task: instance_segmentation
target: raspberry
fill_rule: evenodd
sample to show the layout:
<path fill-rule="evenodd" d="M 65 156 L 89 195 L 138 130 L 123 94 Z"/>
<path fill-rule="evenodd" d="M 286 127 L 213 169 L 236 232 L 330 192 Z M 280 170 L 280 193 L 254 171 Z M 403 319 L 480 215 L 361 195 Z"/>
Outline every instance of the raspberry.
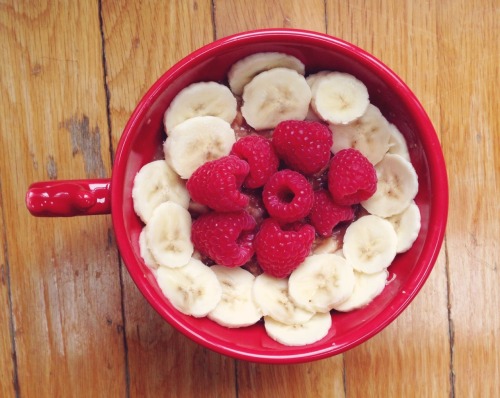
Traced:
<path fill-rule="evenodd" d="M 326 237 L 332 235 L 332 232 L 335 226 L 341 222 L 346 221 L 350 221 L 354 219 L 354 209 L 350 206 L 342 206 L 334 203 L 329 192 L 324 189 L 314 192 L 314 203 L 308 218 L 318 234 Z"/>
<path fill-rule="evenodd" d="M 313 121 L 304 121 L 288 120 L 278 124 L 274 130 L 272 141 L 274 147 L 278 155 L 285 163 L 290 168 L 306 175 L 311 175 L 321 172 L 327 165 L 330 158 L 333 142 L 332 133 L 329 128 L 321 123 Z"/>
<path fill-rule="evenodd" d="M 258 135 L 249 135 L 238 140 L 232 147 L 231 153 L 248 162 L 250 167 L 250 171 L 243 184 L 246 188 L 257 188 L 261 187 L 266 183 L 270 176 L 278 170 L 279 160 L 277 156 L 270 140 Z"/>
<path fill-rule="evenodd" d="M 205 163 L 194 172 L 187 182 L 186 186 L 193 201 L 207 206 L 216 211 L 227 212 L 242 210 L 249 204 L 249 198 L 240 192 L 240 188 L 249 171 L 249 166 L 247 162 L 235 156 L 229 155 Z"/>
<path fill-rule="evenodd" d="M 300 265 L 309 254 L 315 237 L 314 228 L 310 225 L 297 222 L 284 227 L 280 226 L 279 222 L 272 218 L 267 218 L 261 225 L 260 229 L 255 238 L 254 245 L 257 261 L 263 270 L 270 275 L 279 278 L 284 278 L 290 275 L 290 273 Z"/>
<path fill-rule="evenodd" d="M 256 226 L 256 222 L 253 217 L 243 210 L 239 212 L 230 212 L 226 213 L 212 212 L 202 215 L 193 222 L 191 233 L 191 239 L 196 250 L 215 261 L 217 264 L 229 267 L 235 267 L 240 266 L 248 262 L 253 255 L 254 251 L 252 244 L 254 237 L 254 230 Z"/>
<path fill-rule="evenodd" d="M 340 205 L 349 205 L 356 204 L 368 199 L 375 193 L 377 185 L 377 175 L 374 167 L 368 159 L 359 151 L 355 149 L 350 148 L 339 151 L 332 159 L 328 175 L 328 188 L 334 201 Z"/>
<path fill-rule="evenodd" d="M 313 192 L 312 187 L 305 177 L 299 173 L 288 169 L 284 169 L 273 174 L 265 185 L 262 194 L 264 205 L 270 216 L 282 222 L 291 222 L 299 220 L 303 218 L 308 214 L 312 207 L 313 201 Z"/>

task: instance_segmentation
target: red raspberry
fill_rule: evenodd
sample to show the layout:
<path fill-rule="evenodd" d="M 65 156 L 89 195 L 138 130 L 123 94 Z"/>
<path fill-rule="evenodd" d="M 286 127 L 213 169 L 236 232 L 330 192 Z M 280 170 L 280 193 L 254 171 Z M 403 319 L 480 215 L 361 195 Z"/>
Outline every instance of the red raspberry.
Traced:
<path fill-rule="evenodd" d="M 264 205 L 270 216 L 282 222 L 291 222 L 299 220 L 303 218 L 310 212 L 313 202 L 313 191 L 312 187 L 305 177 L 299 173 L 291 170 L 286 169 L 277 172 L 272 175 L 264 187 L 262 195 Z"/>
<path fill-rule="evenodd" d="M 207 206 L 216 211 L 227 212 L 242 210 L 249 204 L 249 198 L 240 192 L 240 188 L 249 171 L 249 166 L 247 162 L 235 156 L 230 155 L 211 161 L 205 163 L 197 169 L 188 180 L 186 186 L 193 201 Z"/>
<path fill-rule="evenodd" d="M 278 170 L 279 160 L 277 156 L 270 140 L 258 135 L 250 135 L 239 139 L 232 147 L 231 153 L 248 162 L 250 169 L 249 174 L 242 185 L 248 188 L 257 188 L 261 187 L 266 183 L 270 176 Z"/>
<path fill-rule="evenodd" d="M 324 189 L 314 192 L 314 203 L 308 218 L 318 234 L 326 237 L 331 235 L 334 227 L 341 222 L 346 221 L 350 221 L 354 219 L 354 209 L 350 206 L 342 206 L 334 203 L 329 192 Z"/>
<path fill-rule="evenodd" d="M 314 228 L 310 225 L 297 222 L 284 227 L 280 226 L 279 222 L 271 217 L 263 221 L 254 241 L 254 246 L 257 260 L 263 270 L 270 275 L 279 278 L 284 278 L 290 275 L 290 273 L 300 265 L 309 254 L 315 237 Z"/>
<path fill-rule="evenodd" d="M 332 159 L 328 175 L 328 188 L 334 201 L 340 205 L 349 205 L 356 204 L 368 199 L 375 193 L 377 185 L 377 177 L 375 169 L 371 162 L 359 151 L 355 149 L 350 148 L 339 151 Z"/>
<path fill-rule="evenodd" d="M 273 145 L 278 155 L 286 164 L 290 168 L 300 172 L 306 175 L 311 175 L 321 172 L 327 165 L 330 158 L 333 142 L 332 133 L 329 128 L 320 122 L 288 120 L 278 124 L 274 130 L 272 139 Z"/>
<path fill-rule="evenodd" d="M 215 261 L 217 264 L 229 267 L 235 267 L 240 266 L 248 262 L 253 255 L 254 251 L 252 244 L 254 237 L 254 230 L 256 226 L 256 222 L 253 217 L 243 210 L 239 212 L 224 213 L 212 212 L 202 215 L 193 222 L 191 233 L 191 239 L 196 250 Z"/>

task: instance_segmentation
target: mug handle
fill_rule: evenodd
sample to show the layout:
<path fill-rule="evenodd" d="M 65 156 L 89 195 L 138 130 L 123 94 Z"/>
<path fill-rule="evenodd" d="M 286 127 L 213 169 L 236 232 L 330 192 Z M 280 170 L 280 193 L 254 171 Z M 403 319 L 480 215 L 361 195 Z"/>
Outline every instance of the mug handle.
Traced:
<path fill-rule="evenodd" d="M 88 215 L 111 214 L 111 179 L 88 179 L 86 180 L 65 180 L 37 182 L 30 185 L 25 198 L 27 208 L 32 215 L 39 217 L 66 217 Z"/>

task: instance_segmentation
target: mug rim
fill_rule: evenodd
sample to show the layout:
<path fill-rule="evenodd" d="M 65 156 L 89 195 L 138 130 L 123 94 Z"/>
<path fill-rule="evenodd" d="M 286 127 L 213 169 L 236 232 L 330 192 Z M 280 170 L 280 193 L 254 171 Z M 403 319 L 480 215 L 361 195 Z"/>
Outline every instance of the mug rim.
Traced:
<path fill-rule="evenodd" d="M 111 213 L 117 244 L 125 265 L 134 282 L 148 302 L 170 325 L 197 343 L 216 352 L 236 358 L 255 362 L 276 363 L 297 363 L 321 359 L 344 352 L 368 340 L 394 321 L 416 296 L 426 281 L 435 264 L 443 242 L 448 212 L 448 184 L 444 158 L 436 132 L 428 116 L 417 98 L 406 84 L 388 67 L 370 53 L 344 40 L 322 33 L 298 29 L 281 29 L 277 28 L 245 31 L 222 38 L 205 45 L 180 60 L 159 77 L 137 104 L 124 129 L 116 151 L 111 180 Z M 123 210 L 124 194 L 121 186 L 125 178 L 125 166 L 134 138 L 132 133 L 140 124 L 151 104 L 155 102 L 167 86 L 192 64 L 205 60 L 222 49 L 230 49 L 241 44 L 260 43 L 267 41 L 288 40 L 292 38 L 327 48 L 332 46 L 371 69 L 395 91 L 415 118 L 417 131 L 428 160 L 429 168 L 432 172 L 429 177 L 431 184 L 437 190 L 431 199 L 432 207 L 428 224 L 433 226 L 428 230 L 419 261 L 424 264 L 408 285 L 409 293 L 396 298 L 390 308 L 386 308 L 373 320 L 368 321 L 357 338 L 345 343 L 300 354 L 285 355 L 281 353 L 265 355 L 258 355 L 246 349 L 225 346 L 209 340 L 186 325 L 164 308 L 154 297 L 155 291 L 138 267 L 129 266 L 137 261 L 131 244 L 124 231 Z"/>

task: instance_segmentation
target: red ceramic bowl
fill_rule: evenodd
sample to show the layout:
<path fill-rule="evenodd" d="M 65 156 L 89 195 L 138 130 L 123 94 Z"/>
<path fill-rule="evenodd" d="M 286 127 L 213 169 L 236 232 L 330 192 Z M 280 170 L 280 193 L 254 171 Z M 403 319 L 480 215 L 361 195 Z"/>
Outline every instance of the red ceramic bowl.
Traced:
<path fill-rule="evenodd" d="M 269 29 L 241 33 L 218 40 L 194 52 L 169 69 L 150 89 L 139 103 L 126 126 L 118 146 L 111 180 L 85 180 L 50 183 L 44 182 L 32 185 L 27 195 L 27 206 L 34 215 L 65 215 L 111 213 L 118 246 L 128 270 L 140 291 L 160 315 L 175 328 L 196 342 L 219 353 L 250 361 L 272 363 L 295 363 L 316 360 L 338 354 L 356 346 L 378 333 L 396 318 L 412 301 L 428 278 L 440 250 L 446 225 L 448 206 L 448 191 L 446 171 L 441 148 L 433 126 L 417 98 L 400 78 L 373 56 L 353 45 L 333 37 L 314 32 L 286 29 Z M 175 95 L 185 86 L 198 81 L 224 81 L 228 70 L 233 63 L 250 54 L 263 51 L 280 51 L 294 55 L 305 63 L 307 74 L 326 69 L 349 72 L 365 83 L 369 91 L 371 102 L 378 106 L 387 119 L 398 127 L 407 140 L 412 162 L 418 175 L 420 187 L 415 200 L 420 209 L 422 228 L 416 241 L 408 252 L 398 255 L 390 268 L 389 283 L 381 294 L 365 308 L 348 313 L 332 313 L 333 325 L 327 337 L 316 343 L 300 347 L 289 347 L 279 344 L 268 337 L 262 324 L 240 329 L 227 329 L 205 318 L 199 319 L 184 315 L 174 309 L 161 292 L 153 275 L 140 257 L 138 239 L 143 225 L 134 212 L 131 195 L 134 176 L 143 165 L 162 156 L 161 146 L 165 136 L 162 123 L 164 112 Z"/>

